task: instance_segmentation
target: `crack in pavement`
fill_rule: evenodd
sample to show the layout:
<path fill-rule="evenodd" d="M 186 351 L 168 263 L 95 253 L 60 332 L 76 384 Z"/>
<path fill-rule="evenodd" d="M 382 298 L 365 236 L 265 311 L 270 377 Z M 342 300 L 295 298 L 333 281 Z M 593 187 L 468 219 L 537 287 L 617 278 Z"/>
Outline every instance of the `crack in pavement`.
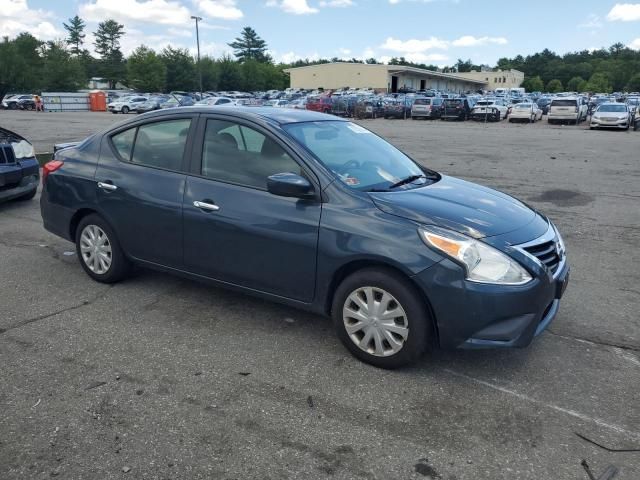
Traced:
<path fill-rule="evenodd" d="M 72 311 L 92 304 L 106 296 L 113 286 L 114 285 L 109 285 L 108 287 L 101 291 L 92 298 L 88 300 L 84 300 L 78 304 L 63 308 L 54 312 L 45 314 L 41 314 L 31 318 L 20 321 L 5 328 L 0 327 L 0 335 L 10 331 L 35 322 L 47 319 L 65 312 Z"/>
<path fill-rule="evenodd" d="M 550 328 L 546 330 L 547 333 L 561 338 L 568 339 L 591 344 L 596 345 L 608 347 L 617 348 L 622 350 L 626 350 L 634 352 L 640 352 L 640 346 L 620 344 L 608 342 L 581 337 L 557 333 L 552 331 Z"/>

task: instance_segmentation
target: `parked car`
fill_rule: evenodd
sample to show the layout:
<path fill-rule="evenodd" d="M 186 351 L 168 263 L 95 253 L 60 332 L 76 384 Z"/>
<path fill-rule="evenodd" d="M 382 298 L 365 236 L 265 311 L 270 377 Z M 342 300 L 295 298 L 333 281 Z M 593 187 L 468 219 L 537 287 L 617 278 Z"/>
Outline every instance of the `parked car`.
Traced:
<path fill-rule="evenodd" d="M 538 120 L 541 120 L 543 115 L 541 110 L 536 103 L 533 102 L 529 103 L 520 103 L 513 105 L 509 119 L 509 123 L 520 122 L 534 123 Z"/>
<path fill-rule="evenodd" d="M 411 117 L 411 113 L 412 103 L 407 97 L 403 96 L 398 96 L 395 98 L 387 98 L 384 102 L 384 107 L 383 116 L 385 119 L 392 118 L 396 118 L 405 119 Z"/>
<path fill-rule="evenodd" d="M 18 100 L 17 105 L 19 109 L 24 110 L 31 111 L 36 110 L 36 103 L 33 96 L 30 97 L 30 98 Z"/>
<path fill-rule="evenodd" d="M 148 97 L 144 96 L 130 96 L 126 97 L 120 98 L 113 102 L 107 104 L 107 110 L 114 114 L 119 113 L 127 114 L 132 111 L 136 111 L 137 107 L 148 100 Z"/>
<path fill-rule="evenodd" d="M 448 98 L 443 101 L 441 120 L 461 120 L 463 121 L 470 117 L 471 111 L 470 105 L 468 99 L 464 98 Z"/>
<path fill-rule="evenodd" d="M 193 106 L 195 103 L 192 97 L 188 96 L 189 95 L 184 96 L 178 95 L 172 95 L 168 100 L 161 105 L 161 109 L 173 108 L 189 106 Z"/>
<path fill-rule="evenodd" d="M 556 97 L 558 98 L 553 98 L 549 106 L 548 117 L 548 123 L 552 124 L 555 123 L 567 122 L 576 124 L 576 125 L 587 118 L 588 108 L 586 102 L 585 103 L 581 97 Z"/>
<path fill-rule="evenodd" d="M 268 100 L 263 103 L 263 106 L 268 107 L 284 108 L 288 106 L 289 102 L 286 100 Z"/>
<path fill-rule="evenodd" d="M 19 102 L 29 100 L 33 101 L 33 95 L 29 94 L 19 94 L 5 97 L 2 102 L 2 107 L 6 109 L 10 109 L 12 110 L 19 109 Z"/>
<path fill-rule="evenodd" d="M 311 96 L 307 97 L 306 109 L 313 111 L 327 113 L 332 113 L 333 102 L 331 97 L 326 95 L 322 95 L 318 96 Z"/>
<path fill-rule="evenodd" d="M 16 199 L 31 200 L 36 194 L 39 182 L 39 165 L 33 147 L 30 142 L 20 135 L 4 128 L 0 128 L 0 202 Z"/>
<path fill-rule="evenodd" d="M 602 103 L 595 111 L 591 117 L 589 128 L 592 130 L 599 128 L 611 128 L 628 130 L 633 123 L 633 117 L 630 109 L 626 104 L 618 103 Z"/>
<path fill-rule="evenodd" d="M 147 101 L 141 103 L 136 106 L 136 111 L 138 114 L 160 109 L 163 104 L 168 101 L 171 97 L 167 95 L 161 96 L 154 96 L 150 97 Z"/>
<path fill-rule="evenodd" d="M 199 101 L 195 103 L 196 106 L 200 106 L 204 105 L 211 106 L 216 106 L 226 105 L 228 106 L 234 104 L 234 100 L 230 98 L 217 96 L 218 97 L 209 97 Z"/>
<path fill-rule="evenodd" d="M 500 121 L 508 116 L 509 110 L 502 99 L 498 98 L 493 99 L 491 98 L 484 98 L 486 99 L 481 99 L 476 102 L 470 113 L 470 119 L 480 121 Z"/>
<path fill-rule="evenodd" d="M 419 97 L 414 100 L 411 110 L 411 119 L 424 118 L 422 119 L 431 118 L 440 118 L 442 112 L 443 98 L 435 97 L 421 98 Z"/>
<path fill-rule="evenodd" d="M 360 98 L 356 103 L 354 109 L 353 116 L 358 119 L 371 118 L 378 118 L 384 116 L 384 104 L 380 97 L 370 95 Z"/>
<path fill-rule="evenodd" d="M 549 106 L 552 100 L 552 98 L 548 97 L 540 97 L 536 102 L 538 106 L 542 111 L 544 116 L 548 114 L 548 112 Z"/>
<path fill-rule="evenodd" d="M 546 217 L 506 194 L 431 171 L 368 130 L 347 120 L 314 112 L 272 108 L 196 108 L 162 110 L 115 125 L 76 146 L 57 151 L 54 161 L 45 165 L 41 201 L 44 228 L 76 244 L 77 257 L 84 271 L 97 282 L 112 283 L 126 278 L 132 264 L 172 272 L 331 316 L 340 340 L 357 357 L 378 367 L 393 368 L 416 361 L 431 344 L 452 348 L 524 347 L 546 329 L 557 313 L 568 280 L 569 268 L 560 232 Z"/>

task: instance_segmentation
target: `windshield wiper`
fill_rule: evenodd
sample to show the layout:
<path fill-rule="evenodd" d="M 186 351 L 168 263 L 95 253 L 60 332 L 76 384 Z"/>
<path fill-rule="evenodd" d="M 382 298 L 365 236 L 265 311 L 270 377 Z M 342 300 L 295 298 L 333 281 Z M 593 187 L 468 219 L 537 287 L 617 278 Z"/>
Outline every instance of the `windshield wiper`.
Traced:
<path fill-rule="evenodd" d="M 394 183 L 387 188 L 392 189 L 412 182 L 421 178 L 427 178 L 426 175 L 422 174 L 415 174 L 404 178 L 395 183 Z"/>

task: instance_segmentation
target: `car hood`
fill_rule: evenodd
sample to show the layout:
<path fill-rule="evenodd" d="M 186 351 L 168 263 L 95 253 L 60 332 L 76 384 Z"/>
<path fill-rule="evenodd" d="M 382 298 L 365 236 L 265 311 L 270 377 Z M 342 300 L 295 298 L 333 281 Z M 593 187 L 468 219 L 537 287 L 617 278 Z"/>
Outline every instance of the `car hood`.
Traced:
<path fill-rule="evenodd" d="M 522 202 L 501 192 L 466 181 L 442 175 L 441 180 L 427 186 L 398 192 L 373 192 L 369 193 L 375 205 L 384 212 L 412 220 L 425 225 L 438 225 L 477 238 L 491 237 L 518 230 L 536 220 L 538 214 Z"/>

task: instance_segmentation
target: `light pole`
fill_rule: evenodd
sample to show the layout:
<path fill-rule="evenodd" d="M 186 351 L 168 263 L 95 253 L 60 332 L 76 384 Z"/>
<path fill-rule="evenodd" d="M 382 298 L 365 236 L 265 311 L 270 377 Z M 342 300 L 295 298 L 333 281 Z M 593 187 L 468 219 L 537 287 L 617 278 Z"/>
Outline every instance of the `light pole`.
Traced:
<path fill-rule="evenodd" d="M 202 17 L 194 16 L 190 18 L 195 20 L 196 27 L 197 45 L 197 53 L 198 69 L 199 75 L 200 99 L 202 99 L 202 93 L 203 89 L 202 80 L 202 73 L 200 59 L 200 53 L 199 34 L 198 21 L 202 21 Z"/>

